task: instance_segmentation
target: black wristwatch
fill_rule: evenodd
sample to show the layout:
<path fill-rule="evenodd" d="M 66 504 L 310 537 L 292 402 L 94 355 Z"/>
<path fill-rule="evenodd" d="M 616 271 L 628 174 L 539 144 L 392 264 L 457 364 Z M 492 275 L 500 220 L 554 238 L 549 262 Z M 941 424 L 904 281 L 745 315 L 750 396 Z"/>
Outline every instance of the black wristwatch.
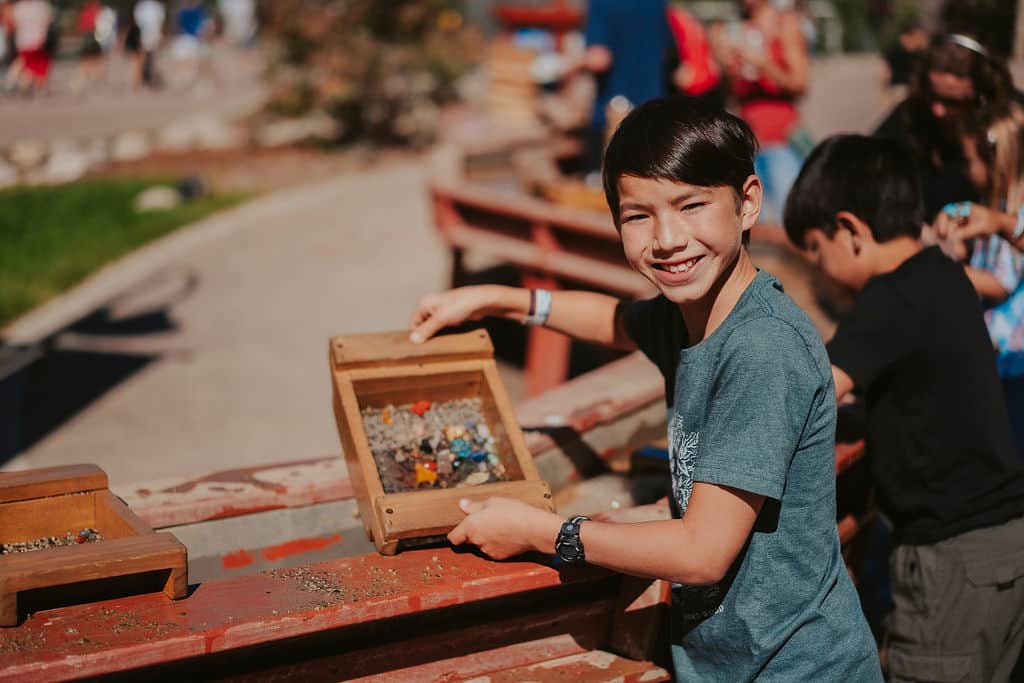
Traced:
<path fill-rule="evenodd" d="M 580 523 L 591 519 L 587 516 L 581 515 L 575 515 L 563 523 L 555 542 L 555 550 L 559 559 L 566 564 L 578 565 L 585 563 L 585 554 L 583 545 L 580 539 Z"/>

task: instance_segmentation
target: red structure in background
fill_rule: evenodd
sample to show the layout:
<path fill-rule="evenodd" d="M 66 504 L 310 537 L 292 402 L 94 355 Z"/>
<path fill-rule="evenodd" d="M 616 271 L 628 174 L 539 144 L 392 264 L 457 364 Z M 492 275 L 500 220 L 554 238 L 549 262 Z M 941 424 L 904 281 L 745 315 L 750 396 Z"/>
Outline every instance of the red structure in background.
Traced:
<path fill-rule="evenodd" d="M 526 28 L 538 28 L 550 31 L 556 38 L 557 49 L 561 49 L 564 34 L 582 27 L 584 15 L 583 11 L 570 5 L 564 0 L 556 0 L 547 4 L 529 5 L 507 4 L 497 5 L 492 11 L 504 30 L 516 30 Z"/>

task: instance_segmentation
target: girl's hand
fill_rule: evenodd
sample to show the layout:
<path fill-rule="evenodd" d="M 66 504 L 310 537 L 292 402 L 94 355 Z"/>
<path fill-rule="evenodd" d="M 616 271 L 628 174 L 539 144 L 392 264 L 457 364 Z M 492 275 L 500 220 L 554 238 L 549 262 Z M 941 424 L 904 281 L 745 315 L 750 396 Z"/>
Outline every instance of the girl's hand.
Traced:
<path fill-rule="evenodd" d="M 1003 216 L 1000 212 L 980 204 L 968 202 L 947 204 L 937 216 L 934 226 L 939 237 L 943 240 L 955 233 L 959 240 L 968 240 L 975 237 L 999 234 L 1001 223 Z"/>
<path fill-rule="evenodd" d="M 470 543 L 476 545 L 486 554 L 497 561 L 535 550 L 550 553 L 562 523 L 561 517 L 512 499 L 492 497 L 480 502 L 463 499 L 459 505 L 468 516 L 448 534 L 449 541 L 455 545 Z M 543 547 L 536 539 L 546 539 L 550 535 L 550 547 Z"/>
<path fill-rule="evenodd" d="M 464 287 L 427 295 L 420 300 L 413 313 L 410 323 L 410 340 L 417 344 L 425 341 L 445 327 L 459 324 L 468 320 L 477 320 L 490 312 L 493 291 L 491 287 L 485 285 Z"/>
<path fill-rule="evenodd" d="M 934 226 L 926 224 L 922 227 L 921 242 L 926 246 L 938 246 L 946 256 L 955 261 L 963 261 L 969 256 L 965 241 L 959 238 L 959 234 L 955 227 L 944 226 L 941 237 L 938 228 L 939 218 Z"/>

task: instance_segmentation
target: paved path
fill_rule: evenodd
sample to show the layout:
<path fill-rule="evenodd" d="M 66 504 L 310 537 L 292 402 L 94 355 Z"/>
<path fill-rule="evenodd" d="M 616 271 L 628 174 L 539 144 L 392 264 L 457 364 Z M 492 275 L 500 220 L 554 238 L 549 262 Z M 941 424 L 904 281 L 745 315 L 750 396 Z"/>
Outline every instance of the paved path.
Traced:
<path fill-rule="evenodd" d="M 204 77 L 191 86 L 177 85 L 158 90 L 133 90 L 128 87 L 127 61 L 119 57 L 112 57 L 109 80 L 92 92 L 77 94 L 71 93 L 70 84 L 75 67 L 71 60 L 57 62 L 53 76 L 51 93 L 31 98 L 0 95 L 0 148 L 7 147 L 16 140 L 29 138 L 46 141 L 69 138 L 86 139 L 109 136 L 125 130 L 149 130 L 159 128 L 175 120 L 198 112 L 231 118 L 246 114 L 256 109 L 265 98 L 266 90 L 260 74 L 260 62 L 256 56 L 244 57 L 223 46 L 214 51 L 212 72 L 217 74 L 217 81 Z"/>
<path fill-rule="evenodd" d="M 114 484 L 329 454 L 340 450 L 332 412 L 326 345 L 329 335 L 403 328 L 419 295 L 445 285 L 448 254 L 431 230 L 420 163 L 404 162 L 267 197 L 215 218 L 202 230 L 214 238 L 199 240 L 193 250 L 180 255 L 168 266 L 189 269 L 198 277 L 198 288 L 169 311 L 180 330 L 176 343 L 190 352 L 166 357 L 126 380 L 26 452 L 6 464 L 4 469 L 47 466 L 87 460 L 107 469 Z"/>

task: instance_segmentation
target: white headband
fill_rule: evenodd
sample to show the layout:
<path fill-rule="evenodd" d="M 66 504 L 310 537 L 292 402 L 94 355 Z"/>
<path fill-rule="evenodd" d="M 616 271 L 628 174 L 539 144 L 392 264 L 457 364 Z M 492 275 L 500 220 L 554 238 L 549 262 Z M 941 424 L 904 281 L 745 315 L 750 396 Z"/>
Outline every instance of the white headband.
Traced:
<path fill-rule="evenodd" d="M 972 51 L 988 59 L 990 55 L 983 45 L 973 38 L 962 34 L 950 34 L 946 37 L 949 42 L 953 43 Z"/>

